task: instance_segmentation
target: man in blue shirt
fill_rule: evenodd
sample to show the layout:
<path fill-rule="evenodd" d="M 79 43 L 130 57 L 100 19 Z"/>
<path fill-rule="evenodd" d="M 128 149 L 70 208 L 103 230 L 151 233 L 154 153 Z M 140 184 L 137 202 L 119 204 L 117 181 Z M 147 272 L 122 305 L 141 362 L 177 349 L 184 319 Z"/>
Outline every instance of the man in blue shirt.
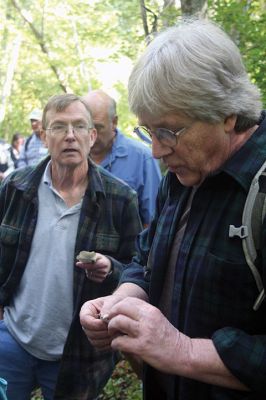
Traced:
<path fill-rule="evenodd" d="M 32 133 L 26 140 L 21 150 L 19 158 L 17 162 L 17 167 L 19 168 L 38 163 L 42 158 L 48 154 L 47 149 L 41 139 L 40 136 L 41 129 L 42 111 L 38 109 L 35 109 L 30 113 L 29 118 L 32 129 Z"/>
<path fill-rule="evenodd" d="M 125 182 L 137 192 L 138 196 L 140 214 L 144 227 L 149 224 L 154 214 L 155 200 L 161 178 L 161 174 L 158 162 L 153 158 L 149 147 L 138 141 L 127 137 L 117 128 L 118 118 L 116 111 L 116 103 L 114 99 L 101 90 L 95 90 L 88 93 L 84 98 L 91 111 L 95 126 L 98 134 L 96 142 L 92 148 L 90 154 L 93 160 Z"/>

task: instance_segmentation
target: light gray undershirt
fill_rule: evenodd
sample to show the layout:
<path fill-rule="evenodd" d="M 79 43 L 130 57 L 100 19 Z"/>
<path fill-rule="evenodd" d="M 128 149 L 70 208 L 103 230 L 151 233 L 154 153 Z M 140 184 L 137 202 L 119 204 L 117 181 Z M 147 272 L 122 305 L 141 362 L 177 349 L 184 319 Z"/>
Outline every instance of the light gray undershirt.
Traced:
<path fill-rule="evenodd" d="M 52 186 L 49 163 L 46 168 L 38 190 L 39 209 L 37 223 L 26 268 L 18 288 L 9 306 L 4 308 L 4 317 L 8 330 L 27 352 L 38 358 L 51 361 L 60 359 L 72 319 L 73 309 L 73 271 L 74 251 L 81 206 L 81 202 L 72 207 L 68 208 L 63 199 Z"/>

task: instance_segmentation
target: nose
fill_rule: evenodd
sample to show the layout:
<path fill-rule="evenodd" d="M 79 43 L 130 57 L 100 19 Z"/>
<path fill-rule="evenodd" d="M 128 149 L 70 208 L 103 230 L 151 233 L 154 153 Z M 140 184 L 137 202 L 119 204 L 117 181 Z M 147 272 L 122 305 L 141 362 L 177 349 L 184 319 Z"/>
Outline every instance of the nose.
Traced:
<path fill-rule="evenodd" d="M 74 140 L 76 138 L 75 135 L 73 126 L 69 124 L 66 128 L 66 131 L 65 138 L 69 140 L 70 138 L 70 140 Z"/>
<path fill-rule="evenodd" d="M 152 154 L 154 158 L 159 159 L 167 155 L 172 153 L 172 149 L 170 147 L 166 146 L 163 144 L 153 135 L 152 140 Z"/>

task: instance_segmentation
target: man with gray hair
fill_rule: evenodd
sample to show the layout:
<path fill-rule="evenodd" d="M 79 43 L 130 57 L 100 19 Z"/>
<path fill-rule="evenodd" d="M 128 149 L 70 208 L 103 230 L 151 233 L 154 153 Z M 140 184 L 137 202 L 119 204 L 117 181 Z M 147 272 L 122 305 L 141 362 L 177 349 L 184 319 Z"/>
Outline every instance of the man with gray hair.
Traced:
<path fill-rule="evenodd" d="M 80 325 L 79 310 L 84 301 L 113 292 L 117 285 L 122 271 L 122 262 L 128 262 L 135 253 L 135 238 L 141 229 L 137 198 L 135 191 L 93 163 L 89 157 L 90 150 L 96 139 L 97 134 L 88 107 L 81 98 L 73 94 L 65 94 L 52 97 L 44 107 L 41 136 L 51 155 L 36 165 L 16 170 L 3 181 L 0 193 L 0 376 L 8 382 L 7 397 L 11 400 L 30 400 L 32 389 L 39 385 L 45 400 L 90 400 L 95 399 L 109 378 L 117 360 L 117 352 L 100 352 L 91 346 Z"/>
<path fill-rule="evenodd" d="M 81 322 L 91 343 L 100 348 L 111 347 L 134 355 L 143 361 L 144 399 L 183 400 L 224 400 L 243 399 L 261 400 L 266 398 L 266 302 L 262 291 L 260 296 L 252 273 L 246 260 L 242 245 L 243 235 L 230 235 L 231 226 L 241 227 L 243 210 L 252 179 L 266 160 L 266 121 L 258 89 L 252 84 L 244 67 L 239 50 L 230 38 L 214 23 L 202 20 L 186 20 L 158 35 L 146 49 L 134 68 L 129 79 L 129 101 L 132 111 L 138 116 L 140 125 L 135 131 L 151 136 L 153 156 L 162 159 L 169 170 L 162 181 L 157 199 L 156 215 L 150 227 L 138 237 L 138 254 L 125 269 L 119 287 L 112 296 L 85 303 L 80 312 Z M 265 245 L 262 245 L 256 264 L 265 285 L 266 269 Z M 266 242 L 265 219 L 260 233 L 262 244 Z"/>

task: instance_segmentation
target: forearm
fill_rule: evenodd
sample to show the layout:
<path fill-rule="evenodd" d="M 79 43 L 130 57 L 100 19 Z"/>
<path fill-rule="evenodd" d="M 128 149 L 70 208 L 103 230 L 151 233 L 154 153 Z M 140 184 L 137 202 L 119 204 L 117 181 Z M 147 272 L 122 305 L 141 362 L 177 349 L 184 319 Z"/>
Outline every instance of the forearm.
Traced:
<path fill-rule="evenodd" d="M 167 372 L 197 380 L 213 385 L 222 386 L 238 390 L 250 390 L 235 377 L 231 373 L 226 367 L 219 356 L 212 341 L 208 339 L 191 339 L 180 333 L 177 342 L 177 350 L 174 354 L 175 361 L 167 365 L 172 365 L 173 369 L 168 371 Z"/>

